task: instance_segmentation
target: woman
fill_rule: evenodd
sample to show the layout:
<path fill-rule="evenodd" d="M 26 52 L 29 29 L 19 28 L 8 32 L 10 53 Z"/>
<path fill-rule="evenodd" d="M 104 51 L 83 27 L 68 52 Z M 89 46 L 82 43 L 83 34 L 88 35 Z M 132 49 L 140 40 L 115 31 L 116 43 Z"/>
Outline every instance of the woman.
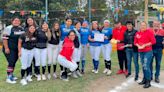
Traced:
<path fill-rule="evenodd" d="M 47 60 L 47 45 L 48 39 L 49 41 L 51 37 L 51 33 L 50 31 L 47 23 L 45 22 L 41 25 L 41 29 L 39 29 L 36 33 L 37 41 L 35 51 L 35 56 L 36 64 L 35 64 L 37 71 L 37 81 L 40 81 L 42 78 L 42 80 L 46 80 L 45 72 L 46 68 Z M 40 74 L 40 65 L 42 65 L 42 77 Z"/>
<path fill-rule="evenodd" d="M 132 21 L 128 21 L 126 22 L 127 30 L 124 35 L 124 41 L 126 48 L 125 49 L 128 65 L 128 75 L 126 75 L 126 79 L 127 78 L 131 75 L 131 67 L 132 57 L 134 62 L 135 68 L 135 79 L 133 80 L 137 81 L 138 80 L 139 70 L 138 55 L 138 49 L 134 44 L 134 38 L 137 31 L 137 29 L 136 31 L 133 27 L 133 25 Z"/>
<path fill-rule="evenodd" d="M 28 17 L 25 21 L 24 30 L 27 31 L 29 30 L 27 29 L 31 26 L 35 26 L 37 31 L 38 28 L 36 22 L 32 17 Z M 33 57 L 33 61 L 31 62 L 33 62 L 29 68 L 30 74 L 32 78 L 32 64 L 34 67 L 34 72 L 36 76 L 36 70 L 35 63 L 35 59 Z"/>
<path fill-rule="evenodd" d="M 91 32 L 89 36 L 89 38 L 90 44 L 89 42 L 90 46 L 90 51 L 93 62 L 94 69 L 91 71 L 94 73 L 98 73 L 99 62 L 99 58 L 101 50 L 101 42 L 95 41 L 94 42 L 94 38 L 95 34 L 100 34 L 100 32 L 98 28 L 98 22 L 97 21 L 93 21 L 92 24 L 92 28 Z"/>
<path fill-rule="evenodd" d="M 24 33 L 23 29 L 21 28 L 23 27 L 20 27 L 21 22 L 19 18 L 18 17 L 14 17 L 16 18 L 13 18 L 11 22 L 12 22 L 12 24 L 6 27 L 3 33 L 3 52 L 8 62 L 7 71 L 7 77 L 6 82 L 9 83 L 14 84 L 16 83 L 16 79 L 18 78 L 14 77 L 13 73 L 14 71 L 15 65 L 18 59 L 18 40 L 20 35 Z"/>
<path fill-rule="evenodd" d="M 78 21 L 76 21 L 75 24 L 75 28 L 74 29 L 76 33 L 77 36 L 76 37 L 74 41 L 74 42 L 78 44 L 75 44 L 75 47 L 73 55 L 73 60 L 77 63 L 78 67 L 76 71 L 74 72 L 72 73 L 74 74 L 72 74 L 74 78 L 78 78 L 78 76 L 81 77 L 82 75 L 80 72 L 80 68 L 79 70 L 80 64 L 80 60 L 81 52 L 81 48 L 80 39 L 81 39 L 80 35 L 79 31 L 80 33 L 81 23 Z"/>
<path fill-rule="evenodd" d="M 49 42 L 48 40 L 48 76 L 47 76 L 49 80 L 51 77 L 51 64 L 53 64 L 53 76 L 55 80 L 57 77 L 56 70 L 57 62 L 57 58 L 59 51 L 59 46 L 60 32 L 60 28 L 59 30 L 60 27 L 58 22 L 54 22 L 53 27 L 51 30 L 51 38 Z M 61 65 L 61 71 L 63 71 L 63 67 Z"/>
<path fill-rule="evenodd" d="M 115 40 L 116 41 L 117 47 L 117 53 L 119 64 L 120 69 L 117 71 L 117 74 L 123 74 L 127 75 L 128 74 L 127 65 L 127 60 L 125 50 L 123 47 L 124 45 L 124 33 L 125 33 L 127 29 L 126 26 L 122 25 L 120 21 L 116 21 L 115 26 L 115 27 L 112 32 L 113 32 L 112 35 L 113 33 L 112 38 L 112 40 L 110 41 Z"/>
<path fill-rule="evenodd" d="M 63 42 L 65 38 L 65 36 L 66 38 L 70 30 L 73 30 L 74 28 L 72 25 L 72 19 L 70 18 L 66 18 L 65 22 L 66 23 L 60 26 L 60 32 L 61 30 L 60 34 L 61 32 L 60 41 L 60 45 L 59 49 L 61 49 Z"/>
<path fill-rule="evenodd" d="M 88 40 L 88 39 L 90 32 L 88 24 L 87 20 L 86 22 L 85 20 L 82 24 L 82 29 L 81 27 L 80 32 L 81 42 L 80 40 L 81 44 L 81 62 L 82 68 L 81 69 L 81 73 L 84 74 L 85 70 L 85 65 L 86 59 L 87 49 L 89 45 Z"/>
<path fill-rule="evenodd" d="M 67 67 L 71 72 L 74 72 L 77 68 L 78 67 L 75 61 L 74 62 L 72 58 L 73 54 L 74 48 L 75 47 L 74 42 L 76 35 L 75 31 L 73 30 L 72 30 L 68 33 L 68 37 L 65 38 L 63 43 L 62 48 L 58 57 L 58 60 L 59 64 L 63 66 L 64 68 L 65 66 L 65 70 L 61 75 L 61 79 L 65 81 L 68 81 L 67 71 Z"/>
<path fill-rule="evenodd" d="M 139 53 L 140 55 L 140 59 L 143 69 L 143 74 L 144 76 L 142 82 L 138 83 L 141 85 L 145 85 L 142 87 L 146 88 L 148 88 L 152 85 L 150 83 L 151 79 L 151 76 L 150 65 L 153 54 L 152 51 L 152 45 L 156 43 L 155 37 L 152 31 L 148 30 L 147 27 L 147 23 L 145 22 L 141 22 L 140 26 L 140 30 L 136 33 L 134 41 L 134 46 L 135 44 L 138 48 Z"/>
<path fill-rule="evenodd" d="M 102 72 L 108 75 L 110 75 L 112 73 L 111 68 L 111 59 L 110 54 L 111 56 L 112 47 L 110 43 L 110 42 L 112 35 L 112 28 L 109 28 L 109 22 L 110 24 L 109 20 L 105 20 L 104 22 L 104 26 L 101 32 L 102 33 L 105 35 L 104 38 L 104 42 L 102 44 L 102 49 L 105 65 L 105 70 Z"/>
<path fill-rule="evenodd" d="M 32 81 L 30 74 L 30 72 L 31 72 L 29 68 L 31 65 L 32 60 L 34 56 L 34 48 L 37 40 L 34 34 L 35 30 L 36 30 L 35 26 L 31 26 L 27 29 L 26 33 L 20 36 L 18 44 L 18 49 L 19 53 L 18 54 L 20 58 L 21 62 L 21 78 L 22 78 L 20 83 L 23 85 L 27 85 L 27 81 L 30 82 Z M 25 78 L 25 73 L 27 73 L 26 76 Z"/>

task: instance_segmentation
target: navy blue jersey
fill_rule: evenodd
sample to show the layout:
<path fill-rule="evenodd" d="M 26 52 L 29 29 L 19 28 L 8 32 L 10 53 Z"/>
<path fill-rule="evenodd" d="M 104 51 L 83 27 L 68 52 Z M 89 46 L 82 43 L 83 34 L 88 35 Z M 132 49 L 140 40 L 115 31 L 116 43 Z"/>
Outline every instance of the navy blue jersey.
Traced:
<path fill-rule="evenodd" d="M 92 30 L 90 33 L 91 38 L 94 39 L 95 32 L 96 33 L 100 33 L 100 31 L 96 30 Z M 90 45 L 93 46 L 101 46 L 101 42 L 96 42 L 98 41 L 91 42 L 90 40 Z"/>
<path fill-rule="evenodd" d="M 74 29 L 74 26 L 70 26 L 68 29 L 65 24 L 60 26 L 61 34 L 60 40 L 63 41 L 65 37 L 67 37 L 69 32 Z"/>
<path fill-rule="evenodd" d="M 56 30 L 51 30 L 51 38 L 49 42 L 48 41 L 49 44 L 58 45 L 59 43 L 60 35 L 59 31 L 60 32 L 59 30 L 54 31 Z"/>
<path fill-rule="evenodd" d="M 42 30 L 43 29 L 38 29 L 36 32 L 37 41 L 36 46 L 36 48 L 42 49 L 47 48 L 47 44 L 48 40 L 47 33 Z"/>
<path fill-rule="evenodd" d="M 108 44 L 110 39 L 112 35 L 112 28 L 103 28 L 101 32 L 101 33 L 105 34 L 103 35 L 108 37 L 108 39 L 105 39 L 103 43 L 101 44 Z"/>
<path fill-rule="evenodd" d="M 85 45 L 88 44 L 88 38 L 90 34 L 90 32 L 89 28 L 83 28 L 83 26 L 80 30 L 81 40 L 81 44 Z"/>
<path fill-rule="evenodd" d="M 17 50 L 18 48 L 18 40 L 21 34 L 22 35 L 24 33 L 25 33 L 22 27 L 18 26 L 14 26 L 10 25 L 11 26 L 7 26 L 4 31 L 3 35 L 3 39 L 7 39 L 8 41 L 8 45 L 9 49 L 12 49 Z"/>
<path fill-rule="evenodd" d="M 21 35 L 19 39 L 23 40 L 22 41 L 22 47 L 25 49 L 30 50 L 34 48 L 37 41 L 36 36 L 34 35 L 31 36 L 33 37 L 27 37 L 29 36 L 25 33 L 26 34 Z"/>

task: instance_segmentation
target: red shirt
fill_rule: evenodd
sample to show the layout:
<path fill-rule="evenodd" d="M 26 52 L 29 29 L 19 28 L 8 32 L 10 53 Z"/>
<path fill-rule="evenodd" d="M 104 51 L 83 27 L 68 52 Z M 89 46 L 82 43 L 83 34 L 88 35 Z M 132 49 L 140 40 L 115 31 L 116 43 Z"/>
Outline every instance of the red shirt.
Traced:
<path fill-rule="evenodd" d="M 64 40 L 61 52 L 60 51 L 60 55 L 64 56 L 67 60 L 72 61 L 72 57 L 74 49 L 74 42 L 72 40 L 68 39 L 68 38 L 67 36 Z"/>
<path fill-rule="evenodd" d="M 147 52 L 152 50 L 152 46 L 154 43 L 155 45 L 156 41 L 155 37 L 152 31 L 147 29 L 147 30 L 142 32 L 140 31 L 137 32 L 134 39 L 134 44 L 136 45 L 137 44 L 143 46 L 141 45 L 149 43 L 153 44 L 151 46 L 147 46 L 143 49 L 138 49 L 139 52 Z"/>
<path fill-rule="evenodd" d="M 124 39 L 124 34 L 127 29 L 126 26 L 121 26 L 121 28 L 114 28 L 113 31 L 113 37 L 112 38 L 116 40 L 123 41 Z"/>

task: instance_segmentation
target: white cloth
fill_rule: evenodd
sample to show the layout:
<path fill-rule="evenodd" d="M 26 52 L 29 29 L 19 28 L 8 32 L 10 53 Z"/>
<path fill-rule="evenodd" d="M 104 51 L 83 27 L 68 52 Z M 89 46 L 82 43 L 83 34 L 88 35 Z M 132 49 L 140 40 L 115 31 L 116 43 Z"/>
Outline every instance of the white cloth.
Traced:
<path fill-rule="evenodd" d="M 110 61 L 111 60 L 111 56 L 112 46 L 109 42 L 108 44 L 102 45 L 102 53 L 105 60 Z"/>
<path fill-rule="evenodd" d="M 73 54 L 73 61 L 78 62 L 80 62 L 81 54 L 81 47 L 79 48 L 75 48 Z"/>
<path fill-rule="evenodd" d="M 97 61 L 99 61 L 99 59 L 101 51 L 101 46 L 90 46 L 90 51 L 92 59 L 93 59 Z"/>
<path fill-rule="evenodd" d="M 81 58 L 82 60 L 86 60 L 86 56 L 88 48 L 87 45 L 81 45 Z"/>
<path fill-rule="evenodd" d="M 47 48 L 43 49 L 41 49 L 35 48 L 34 50 L 35 54 L 34 55 L 36 62 L 35 61 L 35 66 L 38 66 L 43 65 L 41 66 L 46 66 L 47 60 Z"/>
<path fill-rule="evenodd" d="M 31 66 L 32 61 L 34 56 L 34 50 L 35 49 L 29 50 L 22 48 L 21 51 L 21 58 L 20 56 L 21 64 L 21 69 L 26 69 Z"/>
<path fill-rule="evenodd" d="M 59 54 L 58 59 L 58 63 L 64 67 L 70 69 L 70 71 L 75 71 L 76 70 L 78 66 L 75 61 L 70 61 L 68 60 L 63 56 Z"/>
<path fill-rule="evenodd" d="M 56 65 L 57 63 L 57 57 L 59 53 L 59 45 L 56 45 L 48 44 L 48 63 L 49 65 L 52 64 Z"/>

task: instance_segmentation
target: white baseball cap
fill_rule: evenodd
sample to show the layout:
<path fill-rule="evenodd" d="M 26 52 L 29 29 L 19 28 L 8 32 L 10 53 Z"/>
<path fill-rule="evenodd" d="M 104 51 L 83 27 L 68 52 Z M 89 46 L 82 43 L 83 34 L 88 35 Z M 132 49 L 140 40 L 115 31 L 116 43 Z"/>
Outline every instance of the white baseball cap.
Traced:
<path fill-rule="evenodd" d="M 104 23 L 110 23 L 110 21 L 108 20 L 104 20 Z"/>

